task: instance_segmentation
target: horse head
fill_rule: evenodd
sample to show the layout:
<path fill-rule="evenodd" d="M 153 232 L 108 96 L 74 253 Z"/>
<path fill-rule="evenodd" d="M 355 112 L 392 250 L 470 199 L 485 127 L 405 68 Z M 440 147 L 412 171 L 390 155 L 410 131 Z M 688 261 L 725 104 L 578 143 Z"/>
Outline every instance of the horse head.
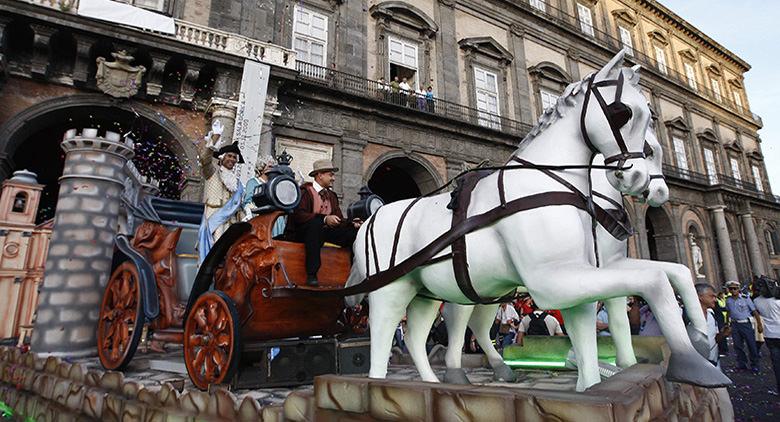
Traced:
<path fill-rule="evenodd" d="M 645 151 L 647 157 L 646 161 L 650 175 L 650 182 L 647 189 L 643 192 L 643 196 L 648 204 L 653 207 L 658 207 L 668 201 L 669 197 L 669 190 L 662 172 L 663 154 L 663 150 L 656 136 L 652 122 L 647 132 Z"/>
<path fill-rule="evenodd" d="M 607 170 L 607 177 L 611 185 L 623 193 L 637 195 L 645 191 L 650 181 L 648 167 L 644 155 L 645 136 L 652 116 L 646 100 L 639 86 L 639 65 L 629 68 L 623 66 L 625 51 L 621 50 L 615 57 L 600 70 L 576 84 L 572 84 L 567 90 L 579 90 L 585 93 L 580 112 L 580 125 L 583 138 L 593 152 L 604 154 L 606 165 L 616 165 L 624 168 L 619 170 Z"/>

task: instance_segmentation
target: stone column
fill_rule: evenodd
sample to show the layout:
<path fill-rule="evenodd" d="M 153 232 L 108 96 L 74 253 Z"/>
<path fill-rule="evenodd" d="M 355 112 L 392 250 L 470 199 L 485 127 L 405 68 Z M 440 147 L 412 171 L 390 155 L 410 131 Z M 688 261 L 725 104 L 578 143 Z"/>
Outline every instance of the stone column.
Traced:
<path fill-rule="evenodd" d="M 751 268 L 754 275 L 761 275 L 765 274 L 762 256 L 751 213 L 745 213 L 740 215 L 744 228 L 746 237 L 748 252 L 751 264 Z"/>
<path fill-rule="evenodd" d="M 360 133 L 346 133 L 342 138 L 341 151 L 342 155 L 341 162 L 341 178 L 342 190 L 344 194 L 344 204 L 349 204 L 359 199 L 358 194 L 359 189 L 363 186 L 363 151 L 368 142 Z"/>
<path fill-rule="evenodd" d="M 105 137 L 99 137 L 96 129 L 86 129 L 79 135 L 74 128 L 65 133 L 61 146 L 66 153 L 63 174 L 60 179 L 59 197 L 40 296 L 31 344 L 32 350 L 40 354 L 76 357 L 95 355 L 97 323 L 102 295 L 109 276 L 113 256 L 114 236 L 117 231 L 120 197 L 123 188 L 124 164 L 134 156 L 132 143 L 124 143 L 118 133 L 107 132 Z"/>
<path fill-rule="evenodd" d="M 218 120 L 224 125 L 224 131 L 220 140 L 221 145 L 225 145 L 231 143 L 234 130 L 237 108 L 237 102 L 235 101 L 222 98 L 214 97 L 207 108 L 207 114 L 211 114 L 211 118 L 207 131 L 211 129 L 211 122 Z"/>
<path fill-rule="evenodd" d="M 710 209 L 714 219 L 716 228 L 716 236 L 719 248 L 721 264 L 726 281 L 733 280 L 738 280 L 738 276 L 727 225 L 724 212 L 725 206 L 717 206 Z"/>

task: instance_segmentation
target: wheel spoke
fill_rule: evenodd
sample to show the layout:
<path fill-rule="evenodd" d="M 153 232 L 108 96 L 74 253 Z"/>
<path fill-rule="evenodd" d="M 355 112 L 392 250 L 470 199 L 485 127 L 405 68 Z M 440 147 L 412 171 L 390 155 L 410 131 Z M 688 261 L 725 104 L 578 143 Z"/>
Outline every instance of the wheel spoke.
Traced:
<path fill-rule="evenodd" d="M 205 348 L 201 347 L 202 348 L 198 348 L 195 354 L 195 357 L 193 361 L 193 366 L 200 374 L 200 369 L 201 369 L 206 358 L 206 352 Z"/>
<path fill-rule="evenodd" d="M 206 311 L 207 313 L 207 318 L 208 326 L 214 328 L 216 325 L 218 317 L 218 304 L 213 302 L 211 304 L 210 302 Z"/>
<path fill-rule="evenodd" d="M 231 337 L 232 337 L 230 333 L 221 333 L 217 335 L 216 341 L 216 345 L 220 347 L 228 347 L 231 343 Z"/>
<path fill-rule="evenodd" d="M 216 368 L 214 361 L 213 354 L 209 352 L 206 357 L 204 364 L 205 368 L 205 379 L 209 381 L 214 380 L 216 376 L 215 372 Z"/>
<path fill-rule="evenodd" d="M 215 363 L 219 368 L 221 373 L 223 373 L 228 363 L 228 360 L 226 351 L 218 347 L 213 354 L 213 358 Z"/>
<path fill-rule="evenodd" d="M 203 335 L 199 334 L 193 334 L 189 336 L 189 341 L 191 345 L 192 346 L 196 347 L 204 345 L 204 339 Z"/>

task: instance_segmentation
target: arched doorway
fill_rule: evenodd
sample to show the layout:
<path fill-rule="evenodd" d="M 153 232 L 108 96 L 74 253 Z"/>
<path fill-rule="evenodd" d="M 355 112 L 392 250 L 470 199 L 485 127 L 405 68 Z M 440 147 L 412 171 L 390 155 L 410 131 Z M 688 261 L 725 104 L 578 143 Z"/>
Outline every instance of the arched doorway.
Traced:
<path fill-rule="evenodd" d="M 132 160 L 142 175 L 160 180 L 161 196 L 178 199 L 186 177 L 185 170 L 192 167 L 189 150 L 176 139 L 184 140 L 184 135 L 174 124 L 142 104 L 132 102 L 116 103 L 103 96 L 90 94 L 67 97 L 61 97 L 38 104 L 23 111 L 0 127 L 0 150 L 6 158 L 5 166 L 12 170 L 27 169 L 37 174 L 39 183 L 45 185 L 42 195 L 36 222 L 41 222 L 53 218 L 59 191 L 59 178 L 63 172 L 64 154 L 59 145 L 65 131 L 71 128 L 97 128 L 101 136 L 108 130 L 122 134 L 131 132 L 135 143 L 136 157 Z"/>
<path fill-rule="evenodd" d="M 651 208 L 647 209 L 645 220 L 645 225 L 647 229 L 647 236 L 651 259 L 670 262 L 679 262 L 676 238 L 672 226 L 671 221 L 665 211 L 661 208 Z"/>
<path fill-rule="evenodd" d="M 405 157 L 395 157 L 380 161 L 370 173 L 368 184 L 369 188 L 387 203 L 394 202 L 399 200 L 417 197 L 435 189 L 441 184 L 434 172 L 420 162 L 404 156 Z"/>

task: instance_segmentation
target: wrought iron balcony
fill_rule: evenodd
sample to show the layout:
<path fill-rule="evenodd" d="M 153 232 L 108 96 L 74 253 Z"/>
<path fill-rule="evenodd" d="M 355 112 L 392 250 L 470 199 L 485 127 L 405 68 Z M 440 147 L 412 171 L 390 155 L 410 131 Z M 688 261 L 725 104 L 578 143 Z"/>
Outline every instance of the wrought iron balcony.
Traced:
<path fill-rule="evenodd" d="M 299 79 L 344 93 L 374 100 L 407 109 L 462 121 L 518 136 L 523 136 L 533 127 L 528 124 L 474 108 L 447 101 L 434 97 L 427 97 L 423 94 L 419 95 L 413 91 L 393 90 L 389 84 L 371 80 L 309 63 L 298 61 L 297 68 L 299 75 Z"/>
<path fill-rule="evenodd" d="M 780 197 L 758 189 L 757 185 L 751 182 L 742 180 L 729 176 L 721 174 L 715 175 L 710 175 L 696 172 L 671 165 L 663 164 L 663 172 L 666 177 L 679 181 L 696 185 L 708 187 L 726 187 L 737 190 L 744 194 L 779 204 L 780 204 Z"/>

